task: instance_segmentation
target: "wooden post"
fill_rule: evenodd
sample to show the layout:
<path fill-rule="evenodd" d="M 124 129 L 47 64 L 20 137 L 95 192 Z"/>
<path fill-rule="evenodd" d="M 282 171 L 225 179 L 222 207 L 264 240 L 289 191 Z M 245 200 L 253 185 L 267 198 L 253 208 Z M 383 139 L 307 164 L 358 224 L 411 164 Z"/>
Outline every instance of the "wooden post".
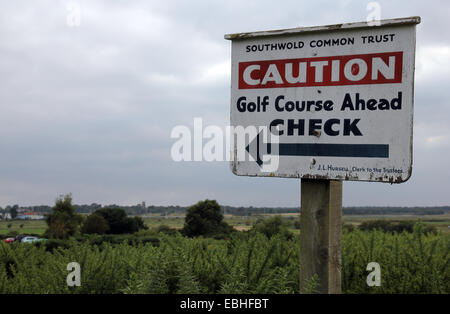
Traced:
<path fill-rule="evenodd" d="M 323 293 L 337 294 L 341 293 L 341 239 L 342 227 L 341 223 L 342 211 L 342 181 L 328 180 L 301 179 L 301 205 L 300 228 L 300 293 L 308 292 L 309 283 L 315 274 L 319 277 L 314 292 Z"/>

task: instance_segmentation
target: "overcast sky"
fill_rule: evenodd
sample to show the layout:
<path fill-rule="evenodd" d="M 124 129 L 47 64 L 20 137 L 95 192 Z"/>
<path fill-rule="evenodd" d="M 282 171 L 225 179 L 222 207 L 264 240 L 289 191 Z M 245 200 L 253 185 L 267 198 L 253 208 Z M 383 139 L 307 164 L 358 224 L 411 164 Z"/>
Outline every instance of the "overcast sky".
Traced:
<path fill-rule="evenodd" d="M 226 126 L 229 122 L 230 92 L 231 42 L 223 39 L 224 34 L 229 33 L 364 21 L 368 13 L 366 6 L 369 1 L 211 1 L 159 1 L 101 0 L 67 1 L 45 0 L 0 0 L 0 206 L 11 204 L 27 205 L 52 204 L 58 195 L 72 193 L 75 204 L 103 203 L 129 205 L 144 201 L 149 205 L 189 205 L 205 198 L 217 199 L 221 204 L 239 206 L 299 206 L 300 179 L 293 179 L 237 177 L 232 174 L 227 162 L 173 162 L 170 156 L 170 148 L 175 141 L 169 137 L 175 125 L 192 125 L 194 117 L 202 117 L 204 125 Z M 420 15 L 422 20 L 417 29 L 413 175 L 407 183 L 396 185 L 378 183 L 344 182 L 344 205 L 395 206 L 450 205 L 449 165 L 450 139 L 450 81 L 450 35 L 450 1 L 390 1 L 380 1 L 382 19 Z M 72 14 L 76 14 L 77 5 L 80 9 L 79 27 Z"/>

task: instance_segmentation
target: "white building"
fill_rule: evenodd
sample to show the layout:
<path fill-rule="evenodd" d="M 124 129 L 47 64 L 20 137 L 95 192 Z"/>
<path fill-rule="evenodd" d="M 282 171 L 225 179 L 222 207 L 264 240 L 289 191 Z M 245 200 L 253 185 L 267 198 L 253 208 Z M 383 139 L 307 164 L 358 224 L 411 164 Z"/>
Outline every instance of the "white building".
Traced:
<path fill-rule="evenodd" d="M 6 219 L 10 220 L 11 218 L 11 214 L 9 213 L 0 213 L 0 220 L 8 220 Z"/>

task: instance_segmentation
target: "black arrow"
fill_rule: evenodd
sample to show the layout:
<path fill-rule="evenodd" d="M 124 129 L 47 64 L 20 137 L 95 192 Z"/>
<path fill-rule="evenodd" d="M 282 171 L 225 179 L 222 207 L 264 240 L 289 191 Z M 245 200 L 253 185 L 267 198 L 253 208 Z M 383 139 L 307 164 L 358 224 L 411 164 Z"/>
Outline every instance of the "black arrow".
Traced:
<path fill-rule="evenodd" d="M 255 138 L 246 148 L 246 149 L 255 160 L 260 167 L 262 163 L 260 152 L 260 146 L 266 145 L 267 154 L 272 154 L 272 146 L 278 145 L 278 156 L 295 156 L 328 157 L 343 157 L 366 158 L 389 158 L 389 145 L 385 144 L 336 144 L 314 143 L 278 143 L 280 144 L 264 143 L 260 143 L 260 133 Z M 256 145 L 256 159 L 250 151 L 250 146 L 252 146 Z"/>
<path fill-rule="evenodd" d="M 333 144 L 311 143 L 279 143 L 279 151 L 278 155 L 283 156 L 306 156 L 339 157 L 371 158 L 389 158 L 389 145 L 381 144 Z M 267 152 L 271 154 L 271 146 L 275 144 L 268 143 L 267 146 Z"/>
<path fill-rule="evenodd" d="M 260 157 L 260 136 L 261 132 L 259 133 L 258 133 L 254 140 L 248 145 L 247 145 L 246 149 L 253 158 L 256 159 L 257 164 L 260 166 L 261 166 L 263 162 Z M 256 158 L 254 157 L 250 151 L 250 145 L 252 145 L 252 147 L 255 143 L 256 140 Z"/>

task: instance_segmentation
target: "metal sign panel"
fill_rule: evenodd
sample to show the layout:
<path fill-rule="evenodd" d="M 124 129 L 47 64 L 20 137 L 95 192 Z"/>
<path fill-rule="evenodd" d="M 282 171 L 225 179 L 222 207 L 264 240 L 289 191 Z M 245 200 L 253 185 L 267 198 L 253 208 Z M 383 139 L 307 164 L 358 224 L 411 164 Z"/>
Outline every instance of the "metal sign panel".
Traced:
<path fill-rule="evenodd" d="M 231 113 L 231 136 L 233 140 L 231 168 L 236 175 L 313 178 L 344 180 L 376 181 L 396 183 L 405 182 L 411 176 L 412 164 L 413 100 L 415 45 L 415 25 L 421 22 L 419 16 L 401 19 L 384 20 L 377 26 L 370 26 L 366 23 L 355 23 L 274 31 L 225 35 L 226 39 L 232 40 Z"/>

